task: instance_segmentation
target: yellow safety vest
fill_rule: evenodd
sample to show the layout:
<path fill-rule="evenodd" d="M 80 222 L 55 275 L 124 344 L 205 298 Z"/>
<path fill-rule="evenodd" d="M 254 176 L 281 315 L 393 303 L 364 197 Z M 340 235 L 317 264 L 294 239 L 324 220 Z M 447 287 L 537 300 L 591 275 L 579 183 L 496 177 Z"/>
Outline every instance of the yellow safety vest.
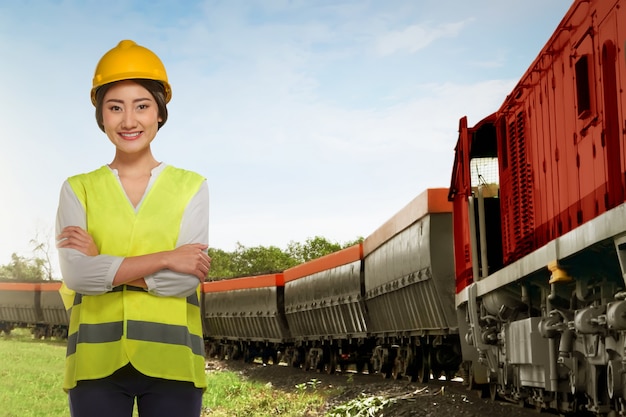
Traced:
<path fill-rule="evenodd" d="M 64 389 L 73 389 L 77 381 L 104 378 L 129 363 L 145 375 L 173 380 L 193 382 L 196 387 L 206 388 L 204 348 L 200 306 L 200 289 L 187 298 L 155 296 L 140 288 L 122 285 L 104 294 L 93 296 L 67 293 L 66 287 L 61 290 L 65 301 L 71 301 Z M 159 175 L 136 213 L 120 184 L 108 167 L 104 166 L 92 172 L 71 177 L 68 181 L 86 211 L 88 233 L 92 236 L 101 254 L 128 257 L 175 249 L 183 213 L 190 200 L 198 191 L 204 179 L 196 173 L 168 166 Z"/>

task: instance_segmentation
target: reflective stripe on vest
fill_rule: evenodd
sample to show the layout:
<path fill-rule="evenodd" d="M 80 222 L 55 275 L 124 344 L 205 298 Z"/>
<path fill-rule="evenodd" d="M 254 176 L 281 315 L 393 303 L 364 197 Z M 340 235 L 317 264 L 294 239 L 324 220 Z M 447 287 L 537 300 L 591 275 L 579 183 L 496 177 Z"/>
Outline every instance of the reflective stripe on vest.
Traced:
<path fill-rule="evenodd" d="M 199 288 L 188 298 L 155 296 L 140 288 L 123 285 L 97 296 L 76 294 L 72 301 L 66 361 L 65 389 L 72 389 L 78 380 L 103 378 L 129 363 L 145 375 L 162 378 L 192 382 L 198 387 L 205 387 L 203 335 L 199 299 Z M 128 257 L 175 249 L 183 214 L 189 202 L 198 191 L 204 179 L 197 174 L 168 166 L 163 169 L 144 198 L 139 209 L 135 211 L 114 174 L 105 166 L 95 171 L 67 179 L 85 210 L 87 218 L 87 231 L 93 238 L 101 254 Z"/>
<path fill-rule="evenodd" d="M 183 345 L 189 347 L 195 355 L 204 355 L 204 342 L 202 337 L 189 333 L 187 326 L 181 326 L 163 325 L 159 323 L 154 323 L 135 321 L 128 321 L 126 338 L 131 339 L 164 343 L 171 343 Z M 80 324 L 78 331 L 68 336 L 66 357 L 76 352 L 77 343 L 97 343 L 112 342 L 120 340 L 123 334 L 124 321 L 97 324 Z M 187 297 L 187 302 L 192 305 L 199 306 L 197 294 L 195 293 Z M 82 299 L 82 294 L 76 294 L 74 301 L 74 305 L 79 305 Z M 136 287 L 126 287 L 135 291 L 144 291 Z M 121 291 L 122 286 L 118 286 L 112 291 Z M 80 341 L 77 339 L 80 333 Z"/>

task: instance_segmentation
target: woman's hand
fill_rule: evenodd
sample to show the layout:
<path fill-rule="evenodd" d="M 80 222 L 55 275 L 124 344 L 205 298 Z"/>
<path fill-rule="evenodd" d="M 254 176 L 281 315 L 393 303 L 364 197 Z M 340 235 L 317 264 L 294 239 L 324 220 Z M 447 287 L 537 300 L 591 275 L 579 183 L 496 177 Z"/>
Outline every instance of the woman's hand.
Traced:
<path fill-rule="evenodd" d="M 165 253 L 167 268 L 176 272 L 190 274 L 196 276 L 200 282 L 204 282 L 210 269 L 211 258 L 205 252 L 209 245 L 196 243 L 197 244 L 185 244 L 171 251 Z"/>
<path fill-rule="evenodd" d="M 96 245 L 92 237 L 83 229 L 77 226 L 66 226 L 57 237 L 57 248 L 66 248 L 75 249 L 88 256 L 97 256 L 99 253 Z"/>

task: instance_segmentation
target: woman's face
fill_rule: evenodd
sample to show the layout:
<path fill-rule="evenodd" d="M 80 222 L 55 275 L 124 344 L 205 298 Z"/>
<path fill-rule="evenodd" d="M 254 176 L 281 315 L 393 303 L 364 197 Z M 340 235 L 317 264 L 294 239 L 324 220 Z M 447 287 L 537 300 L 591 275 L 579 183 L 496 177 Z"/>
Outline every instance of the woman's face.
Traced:
<path fill-rule="evenodd" d="M 161 120 L 158 113 L 158 107 L 154 98 L 148 90 L 131 80 L 117 82 L 110 87 L 103 98 L 102 110 L 104 130 L 111 142 L 115 145 L 118 152 L 132 154 L 151 149 L 150 145 L 158 130 L 158 124 Z"/>

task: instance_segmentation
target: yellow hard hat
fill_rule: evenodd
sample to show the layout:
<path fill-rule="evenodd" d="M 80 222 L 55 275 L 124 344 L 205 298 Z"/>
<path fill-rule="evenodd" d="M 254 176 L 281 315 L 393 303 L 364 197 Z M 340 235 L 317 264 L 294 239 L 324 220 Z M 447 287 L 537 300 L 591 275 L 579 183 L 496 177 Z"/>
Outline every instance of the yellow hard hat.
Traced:
<path fill-rule="evenodd" d="M 165 91 L 165 102 L 168 103 L 171 98 L 171 88 L 169 84 L 165 68 L 158 56 L 148 49 L 137 44 L 131 40 L 121 40 L 117 46 L 107 52 L 100 60 L 97 65 L 93 79 L 93 85 L 91 91 L 91 101 L 96 106 L 96 92 L 99 87 L 112 82 L 130 79 L 149 79 L 158 81 L 163 84 Z"/>

